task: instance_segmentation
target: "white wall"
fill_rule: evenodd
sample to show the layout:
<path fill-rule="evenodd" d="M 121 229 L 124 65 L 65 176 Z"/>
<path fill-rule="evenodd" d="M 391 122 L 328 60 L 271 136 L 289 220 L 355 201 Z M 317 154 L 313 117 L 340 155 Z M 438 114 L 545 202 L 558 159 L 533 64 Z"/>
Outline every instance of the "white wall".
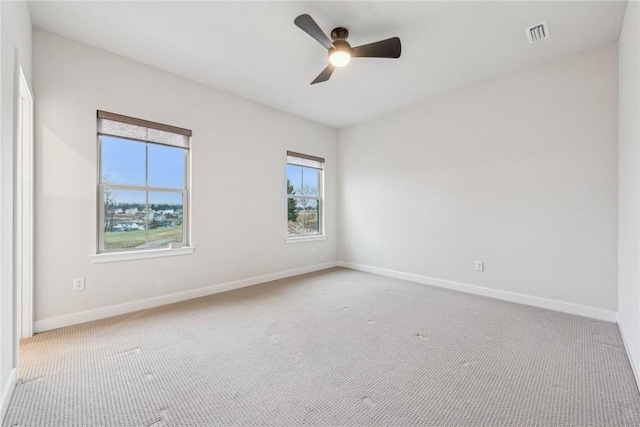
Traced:
<path fill-rule="evenodd" d="M 619 238 L 619 280 L 618 320 L 637 379 L 640 385 L 640 173 L 640 32 L 639 3 L 635 1 L 628 2 L 618 46 L 619 62 Z"/>
<path fill-rule="evenodd" d="M 36 324 L 59 324 L 44 321 L 87 310 L 93 310 L 234 281 L 327 263 L 335 263 L 337 242 L 336 215 L 336 131 L 248 101 L 177 76 L 34 28 L 34 90 L 36 98 L 35 154 L 36 158 L 36 299 Z M 96 251 L 96 113 L 98 109 L 192 129 L 192 243 L 197 249 L 193 255 L 92 265 L 91 256 Z M 326 240 L 309 243 L 286 244 L 285 162 L 287 149 L 326 158 Z M 73 277 L 86 277 L 86 292 L 72 292 Z"/>
<path fill-rule="evenodd" d="M 512 75 L 339 132 L 339 258 L 342 262 L 413 274 L 440 284 L 451 284 L 432 278 L 479 286 L 502 292 L 501 297 L 510 297 L 505 291 L 567 303 L 596 308 L 603 318 L 615 319 L 617 292 L 617 48 L 613 44 Z M 474 260 L 484 260 L 485 272 L 474 272 Z"/>
<path fill-rule="evenodd" d="M 0 408 L 0 422 L 4 414 L 8 398 L 14 384 L 16 343 L 15 331 L 16 327 L 14 299 L 15 294 L 14 271 L 15 254 L 13 249 L 14 235 L 13 200 L 14 202 L 15 146 L 17 135 L 16 108 L 19 91 L 17 70 L 19 66 L 23 67 L 27 81 L 31 82 L 31 22 L 28 8 L 25 2 L 0 2 L 0 43 L 1 47 L 0 62 L 0 91 L 1 95 L 0 114 L 0 231 Z"/>

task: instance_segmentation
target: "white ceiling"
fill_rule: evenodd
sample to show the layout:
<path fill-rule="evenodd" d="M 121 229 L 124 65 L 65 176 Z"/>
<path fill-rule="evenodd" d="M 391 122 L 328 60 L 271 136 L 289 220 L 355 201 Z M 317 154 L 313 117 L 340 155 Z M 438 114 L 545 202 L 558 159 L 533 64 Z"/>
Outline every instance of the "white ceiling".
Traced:
<path fill-rule="evenodd" d="M 508 1 L 502 2 L 426 2 L 299 2 L 268 1 L 256 2 L 54 2 L 30 2 L 33 24 L 38 27 L 174 73 L 295 115 L 335 128 L 341 128 L 370 120 L 411 105 L 553 59 L 613 42 L 618 38 L 626 3 L 614 1 L 560 2 L 551 1 L 535 2 Z M 350 33 L 349 41 L 353 47 L 398 35 L 402 42 L 402 56 L 399 60 L 355 58 L 346 68 L 336 70 L 328 82 L 309 86 L 311 82 L 328 63 L 326 49 L 294 25 L 293 19 L 301 13 L 309 13 L 327 34 L 336 26 L 346 26 Z M 548 20 L 551 37 L 533 45 L 528 45 L 523 28 Z"/>

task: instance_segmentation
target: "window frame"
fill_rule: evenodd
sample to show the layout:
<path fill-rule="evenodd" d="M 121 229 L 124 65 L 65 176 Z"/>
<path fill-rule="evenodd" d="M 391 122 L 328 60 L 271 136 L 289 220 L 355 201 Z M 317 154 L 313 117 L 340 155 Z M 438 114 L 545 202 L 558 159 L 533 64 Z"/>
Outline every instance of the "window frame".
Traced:
<path fill-rule="evenodd" d="M 166 187 L 143 185 L 113 184 L 103 182 L 102 140 L 104 136 L 145 144 L 145 181 L 148 180 L 149 159 L 148 144 L 165 145 L 149 141 L 121 136 L 104 135 L 97 132 L 97 155 L 98 159 L 97 176 L 97 220 L 96 235 L 97 241 L 96 256 L 100 257 L 105 255 L 146 253 L 153 252 L 190 248 L 191 239 L 190 226 L 190 150 L 190 135 L 188 148 L 174 147 L 183 150 L 183 188 Z M 148 221 L 149 192 L 181 193 L 183 214 L 182 223 L 182 243 L 178 244 L 170 243 L 168 247 L 121 248 L 105 249 L 104 235 L 105 207 L 104 194 L 107 189 L 119 190 L 142 191 L 146 192 L 146 198 L 147 214 L 145 220 L 145 242 L 148 243 L 149 219 Z"/>
<path fill-rule="evenodd" d="M 324 190 L 325 168 L 325 160 L 326 159 L 297 152 L 287 151 L 287 157 L 296 157 L 302 159 L 312 159 L 322 164 L 322 168 L 312 168 L 319 171 L 318 188 L 318 196 L 307 196 L 291 194 L 287 194 L 287 187 L 286 182 L 288 178 L 286 171 L 286 166 L 288 165 L 311 168 L 313 167 L 290 163 L 287 158 L 285 165 L 285 186 L 284 190 L 287 202 L 285 211 L 288 210 L 288 201 L 291 199 L 299 199 L 316 200 L 319 206 L 318 213 L 318 232 L 311 234 L 295 235 L 289 234 L 288 217 L 288 211 L 286 215 L 287 219 L 285 226 L 285 233 L 287 243 L 306 241 L 322 240 L 326 239 L 325 228 L 325 205 Z"/>

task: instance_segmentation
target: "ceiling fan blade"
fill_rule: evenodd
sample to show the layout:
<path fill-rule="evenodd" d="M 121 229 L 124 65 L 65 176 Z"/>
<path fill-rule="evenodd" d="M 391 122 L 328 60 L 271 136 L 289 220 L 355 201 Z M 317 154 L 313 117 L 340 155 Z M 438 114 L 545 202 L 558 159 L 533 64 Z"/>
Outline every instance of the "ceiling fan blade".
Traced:
<path fill-rule="evenodd" d="M 297 17 L 294 21 L 295 25 L 304 31 L 321 44 L 327 49 L 330 49 L 334 47 L 331 41 L 327 36 L 309 14 L 304 14 Z"/>
<path fill-rule="evenodd" d="M 399 37 L 394 37 L 388 39 L 352 48 L 351 53 L 351 57 L 365 57 L 388 58 L 399 58 L 401 54 L 401 45 Z"/>
<path fill-rule="evenodd" d="M 335 70 L 335 66 L 331 64 L 329 64 L 311 83 L 311 85 L 329 80 L 334 70 Z"/>

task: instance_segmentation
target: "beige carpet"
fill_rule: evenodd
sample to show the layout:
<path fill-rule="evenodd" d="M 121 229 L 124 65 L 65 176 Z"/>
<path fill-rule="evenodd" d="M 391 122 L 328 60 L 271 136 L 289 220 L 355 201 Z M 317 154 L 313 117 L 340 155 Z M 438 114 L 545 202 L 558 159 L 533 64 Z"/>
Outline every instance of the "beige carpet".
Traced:
<path fill-rule="evenodd" d="M 254 425 L 422 425 L 445 426 L 640 426 L 640 399 L 616 324 L 474 296 L 344 269 L 335 269 L 40 334 L 23 342 L 21 349 L 22 372 L 3 425 L 10 426 L 157 426 Z"/>

